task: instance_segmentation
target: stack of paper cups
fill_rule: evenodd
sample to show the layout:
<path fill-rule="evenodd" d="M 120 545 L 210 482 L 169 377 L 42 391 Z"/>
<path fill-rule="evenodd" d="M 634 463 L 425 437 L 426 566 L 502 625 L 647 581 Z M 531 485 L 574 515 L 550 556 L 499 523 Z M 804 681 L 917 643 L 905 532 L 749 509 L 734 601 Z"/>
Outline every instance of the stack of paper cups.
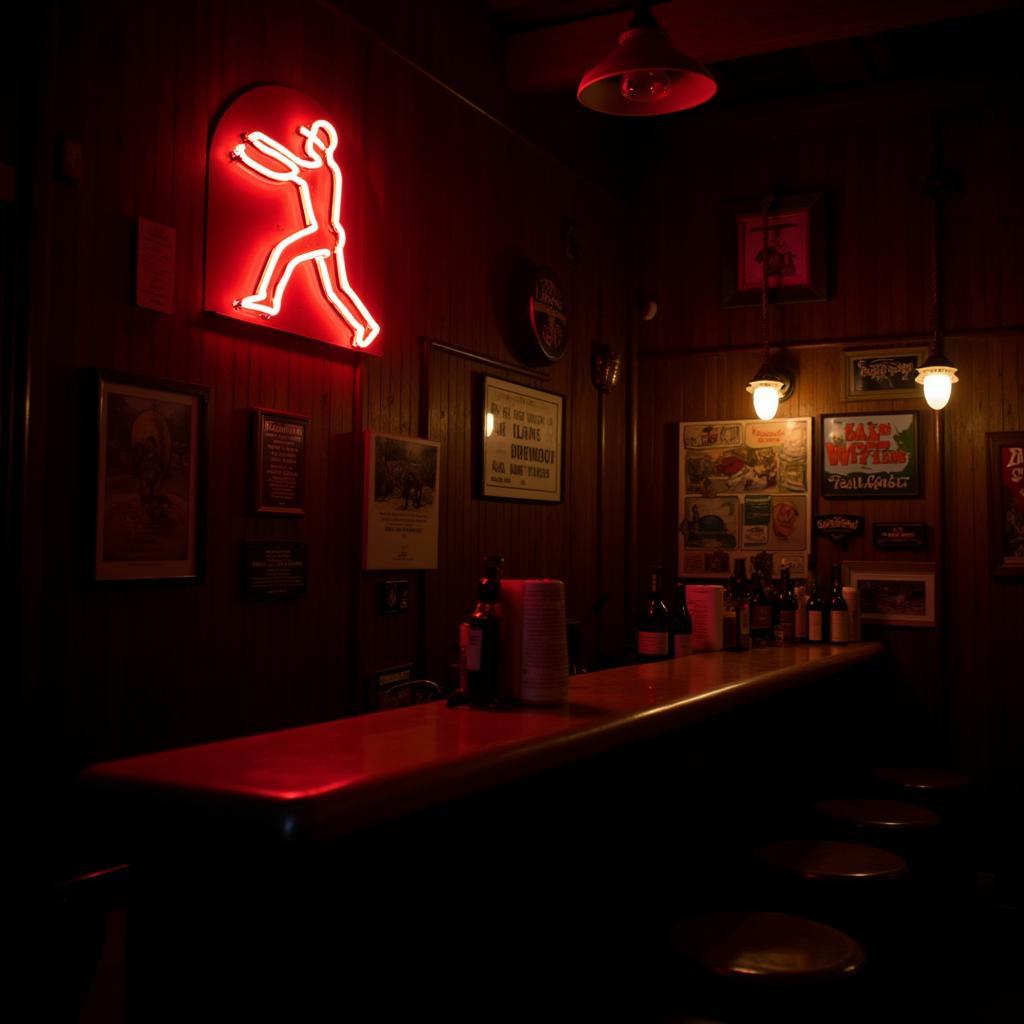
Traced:
<path fill-rule="evenodd" d="M 850 627 L 849 638 L 851 642 L 858 642 L 862 641 L 861 626 L 861 616 L 859 590 L 855 587 L 842 587 L 843 598 L 847 603 Z"/>
<path fill-rule="evenodd" d="M 503 580 L 501 586 L 502 618 L 502 668 L 503 696 L 526 704 L 555 706 L 568 700 L 568 649 L 566 627 L 564 583 L 559 580 L 531 580 Z"/>

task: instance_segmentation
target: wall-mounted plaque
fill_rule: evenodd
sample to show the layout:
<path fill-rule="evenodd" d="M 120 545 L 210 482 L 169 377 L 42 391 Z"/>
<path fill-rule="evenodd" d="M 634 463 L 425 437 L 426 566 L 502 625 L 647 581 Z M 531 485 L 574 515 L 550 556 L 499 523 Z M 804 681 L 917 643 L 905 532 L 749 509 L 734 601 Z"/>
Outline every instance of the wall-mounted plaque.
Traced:
<path fill-rule="evenodd" d="M 528 356 L 534 357 L 527 361 L 543 363 L 556 363 L 565 355 L 568 343 L 568 329 L 567 306 L 564 292 L 556 276 L 548 268 L 538 268 L 529 276 L 529 296 L 528 301 L 529 335 L 527 339 Z"/>
<path fill-rule="evenodd" d="M 271 542 L 243 542 L 243 586 L 245 596 L 260 600 L 270 600 L 304 596 L 307 589 L 308 567 L 308 544 L 304 542 L 275 541 Z"/>
<path fill-rule="evenodd" d="M 924 522 L 889 523 L 879 522 L 872 525 L 874 547 L 883 550 L 923 550 L 927 544 L 927 528 Z"/>
<path fill-rule="evenodd" d="M 264 409 L 255 409 L 253 417 L 253 504 L 255 513 L 285 515 L 304 515 L 306 510 L 307 446 L 308 417 Z"/>
<path fill-rule="evenodd" d="M 864 522 L 864 517 L 859 515 L 844 514 L 817 515 L 814 520 L 814 531 L 817 536 L 826 536 L 836 545 L 844 544 L 848 538 L 859 535 L 863 532 Z"/>

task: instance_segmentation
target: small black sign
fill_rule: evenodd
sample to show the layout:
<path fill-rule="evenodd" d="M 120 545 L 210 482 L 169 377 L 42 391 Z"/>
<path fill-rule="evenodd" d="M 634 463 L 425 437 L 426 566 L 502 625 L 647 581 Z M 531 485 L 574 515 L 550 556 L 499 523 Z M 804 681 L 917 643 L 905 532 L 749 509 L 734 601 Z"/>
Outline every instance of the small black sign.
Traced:
<path fill-rule="evenodd" d="M 279 541 L 275 542 L 243 542 L 243 587 L 245 596 L 259 600 L 271 600 L 304 596 L 307 589 L 308 567 L 308 544 L 304 542 Z"/>
<path fill-rule="evenodd" d="M 875 548 L 885 550 L 921 550 L 927 547 L 927 525 L 923 522 L 907 522 L 905 523 L 873 523 L 873 541 Z"/>
<path fill-rule="evenodd" d="M 849 537 L 858 536 L 863 532 L 864 516 L 849 514 L 828 514 L 816 516 L 814 520 L 814 531 L 817 536 L 827 536 L 835 545 L 844 544 Z"/>

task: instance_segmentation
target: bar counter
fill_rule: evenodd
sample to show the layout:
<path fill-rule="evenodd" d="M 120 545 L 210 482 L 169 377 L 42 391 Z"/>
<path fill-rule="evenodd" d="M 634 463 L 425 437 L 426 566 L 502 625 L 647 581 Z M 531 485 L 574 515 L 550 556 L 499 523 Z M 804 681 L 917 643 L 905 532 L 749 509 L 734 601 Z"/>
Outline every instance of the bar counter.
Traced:
<path fill-rule="evenodd" d="M 762 647 L 743 653 L 712 653 L 574 676 L 567 706 L 484 711 L 433 703 L 104 763 L 88 768 L 78 781 L 88 803 L 117 822 L 135 857 L 150 844 L 209 846 L 210 839 L 261 840 L 287 845 L 322 842 L 639 741 L 664 735 L 785 691 L 802 688 L 874 661 L 883 650 L 877 642 L 841 646 Z"/>

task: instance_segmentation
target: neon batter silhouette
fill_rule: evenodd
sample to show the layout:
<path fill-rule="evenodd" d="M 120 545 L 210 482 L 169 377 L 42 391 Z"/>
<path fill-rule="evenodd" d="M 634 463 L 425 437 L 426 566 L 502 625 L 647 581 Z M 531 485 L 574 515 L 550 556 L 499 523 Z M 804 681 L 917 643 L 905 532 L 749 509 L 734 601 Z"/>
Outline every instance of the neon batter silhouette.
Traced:
<path fill-rule="evenodd" d="M 329 122 L 321 119 L 298 127 L 297 132 L 304 137 L 303 156 L 294 153 L 281 143 L 258 131 L 248 133 L 230 155 L 261 176 L 275 182 L 292 182 L 298 189 L 305 227 L 281 239 L 269 253 L 255 293 L 235 301 L 234 306 L 254 311 L 268 318 L 279 314 L 288 283 L 295 269 L 303 262 L 314 261 L 325 296 L 353 332 L 352 345 L 359 348 L 368 348 L 379 332 L 379 326 L 349 283 L 344 260 L 345 233 L 340 221 L 342 174 L 334 155 L 338 145 L 338 133 Z M 268 167 L 250 154 L 249 147 L 279 163 L 285 170 Z"/>

